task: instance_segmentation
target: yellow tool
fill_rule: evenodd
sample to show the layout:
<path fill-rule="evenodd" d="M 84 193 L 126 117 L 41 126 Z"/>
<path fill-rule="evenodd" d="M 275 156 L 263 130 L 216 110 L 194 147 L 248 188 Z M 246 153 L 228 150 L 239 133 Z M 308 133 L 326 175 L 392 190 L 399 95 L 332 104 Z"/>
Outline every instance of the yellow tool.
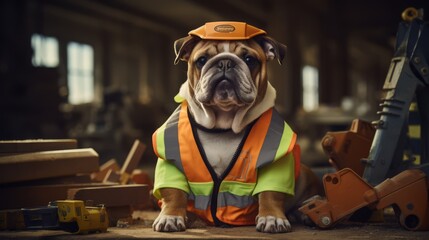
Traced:
<path fill-rule="evenodd" d="M 91 207 L 85 206 L 83 201 L 77 200 L 59 200 L 54 203 L 58 206 L 58 213 L 60 228 L 64 230 L 72 233 L 83 234 L 94 232 L 106 232 L 109 225 L 109 221 L 106 210 L 103 204 L 96 207 Z"/>

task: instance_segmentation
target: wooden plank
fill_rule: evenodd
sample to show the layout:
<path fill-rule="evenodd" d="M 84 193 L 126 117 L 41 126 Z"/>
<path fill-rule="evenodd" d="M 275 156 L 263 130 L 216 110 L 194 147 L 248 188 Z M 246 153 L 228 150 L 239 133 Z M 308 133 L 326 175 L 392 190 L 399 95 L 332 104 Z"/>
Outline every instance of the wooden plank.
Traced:
<path fill-rule="evenodd" d="M 126 173 L 131 174 L 134 169 L 136 169 L 144 152 L 146 148 L 146 147 L 143 143 L 136 139 L 121 169 L 121 173 Z"/>
<path fill-rule="evenodd" d="M 121 175 L 120 182 L 122 184 L 126 184 L 129 180 L 133 170 L 137 168 L 137 167 L 146 148 L 146 145 L 141 142 L 137 139 L 136 139 L 121 169 L 120 174 Z"/>
<path fill-rule="evenodd" d="M 116 185 L 114 184 L 92 183 L 84 183 L 82 184 L 69 184 L 47 185 L 31 186 L 9 187 L 4 186 L 0 187 L 0 209 L 8 209 L 29 208 L 45 206 L 51 201 L 68 199 L 67 198 L 68 189 L 77 188 L 108 186 Z"/>
<path fill-rule="evenodd" d="M 91 148 L 84 149 L 63 150 L 39 152 L 20 154 L 0 157 L 0 183 L 9 183 L 30 180 L 42 179 L 46 178 L 72 175 L 80 173 L 91 173 L 99 169 L 99 158 L 97 153 Z"/>
<path fill-rule="evenodd" d="M 144 184 L 130 184 L 128 185 L 120 185 L 101 187 L 90 187 L 70 189 L 68 191 L 68 199 L 83 200 L 85 201 L 92 200 L 96 206 L 98 204 L 103 204 L 107 207 L 130 206 L 137 205 L 141 207 L 151 207 L 149 189 L 148 185 Z"/>
<path fill-rule="evenodd" d="M 8 153 L 26 153 L 30 152 L 49 151 L 56 150 L 77 149 L 77 140 L 75 139 L 30 139 L 28 140 L 4 140 L 0 141 L 0 154 L 4 155 Z"/>

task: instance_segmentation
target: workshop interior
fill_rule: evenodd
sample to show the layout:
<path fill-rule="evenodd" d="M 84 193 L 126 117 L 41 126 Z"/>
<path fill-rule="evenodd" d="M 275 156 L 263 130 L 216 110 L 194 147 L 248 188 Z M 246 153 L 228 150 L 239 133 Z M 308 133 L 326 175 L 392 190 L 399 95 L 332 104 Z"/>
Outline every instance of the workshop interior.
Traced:
<path fill-rule="evenodd" d="M 262 29 L 288 47 L 282 66 L 270 62 L 268 79 L 277 90 L 276 109 L 297 134 L 297 141 L 301 148 L 301 161 L 311 168 L 323 182 L 326 198 L 310 200 L 299 209 L 321 229 L 331 228 L 354 214 L 365 221 L 375 216 L 361 209 L 375 211 L 393 207 L 400 226 L 406 231 L 429 231 L 429 87 L 429 1 L 397 1 L 383 0 L 343 1 L 219 0 L 215 1 L 175 0 L 142 1 L 134 0 L 1 0 L 0 5 L 0 164 L 0 229 L 56 229 L 60 224 L 63 230 L 73 233 L 86 233 L 96 230 L 103 232 L 109 227 L 109 218 L 115 220 L 114 226 L 120 226 L 130 214 L 130 208 L 143 209 L 153 207 L 154 201 L 149 197 L 157 158 L 152 149 L 152 135 L 178 106 L 173 100 L 186 77 L 186 63 L 175 64 L 174 41 L 207 22 L 223 20 L 245 22 Z M 94 226 L 71 216 L 81 214 L 98 223 Z M 107 197 L 113 195 L 132 196 L 125 200 Z M 60 160 L 47 166 L 49 159 Z M 89 207 L 90 203 L 80 200 L 90 200 L 96 203 Z M 53 184 L 58 190 L 51 194 Z M 62 213 L 59 224 L 56 216 Z"/>

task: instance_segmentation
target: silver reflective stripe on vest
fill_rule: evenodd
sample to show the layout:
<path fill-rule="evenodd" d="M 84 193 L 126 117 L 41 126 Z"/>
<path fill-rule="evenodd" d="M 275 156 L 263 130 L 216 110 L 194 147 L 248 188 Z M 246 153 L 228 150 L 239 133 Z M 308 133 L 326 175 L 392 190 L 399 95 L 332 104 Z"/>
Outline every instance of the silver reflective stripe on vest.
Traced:
<path fill-rule="evenodd" d="M 249 206 L 255 203 L 255 200 L 253 196 L 240 196 L 227 192 L 221 192 L 218 194 L 217 207 L 221 207 L 232 206 L 239 208 L 244 208 Z M 191 192 L 188 196 L 188 199 L 194 201 L 194 207 L 197 209 L 201 210 L 205 210 L 209 209 L 211 201 L 211 195 L 209 196 L 199 195 L 195 195 Z"/>
<path fill-rule="evenodd" d="M 220 192 L 218 195 L 218 199 L 217 206 L 220 207 L 233 206 L 239 208 L 243 208 L 247 207 L 255 202 L 255 200 L 253 196 L 240 196 L 227 192 Z"/>
<path fill-rule="evenodd" d="M 265 137 L 264 142 L 259 155 L 258 158 L 256 167 L 258 168 L 266 164 L 270 163 L 274 160 L 283 134 L 285 122 L 278 112 L 274 108 L 273 110 L 269 128 Z"/>
<path fill-rule="evenodd" d="M 188 196 L 188 199 L 194 201 L 194 205 L 195 209 L 201 210 L 205 210 L 209 209 L 209 208 L 211 201 L 211 195 L 209 196 L 199 195 L 195 195 L 191 192 Z"/>
<path fill-rule="evenodd" d="M 180 156 L 180 150 L 178 138 L 178 126 L 179 118 L 181 107 L 179 106 L 170 117 L 167 121 L 166 123 L 166 127 L 164 131 L 165 156 L 166 160 L 172 161 L 178 169 L 182 172 L 184 172 Z"/>

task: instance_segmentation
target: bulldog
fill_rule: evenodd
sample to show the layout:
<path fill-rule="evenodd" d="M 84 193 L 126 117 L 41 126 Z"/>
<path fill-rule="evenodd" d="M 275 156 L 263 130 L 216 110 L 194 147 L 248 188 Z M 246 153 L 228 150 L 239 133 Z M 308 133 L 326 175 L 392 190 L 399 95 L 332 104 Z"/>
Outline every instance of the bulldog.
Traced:
<path fill-rule="evenodd" d="M 196 215 L 210 225 L 228 226 L 256 225 L 256 231 L 271 233 L 291 232 L 291 225 L 286 215 L 295 212 L 303 201 L 315 195 L 320 195 L 322 188 L 319 179 L 306 167 L 299 163 L 300 151 L 296 141 L 296 135 L 274 108 L 276 91 L 267 79 L 267 61 L 276 60 L 281 64 L 287 47 L 267 36 L 265 31 L 241 22 L 212 22 L 190 32 L 188 36 L 175 41 L 174 46 L 176 55 L 175 64 L 182 60 L 188 63 L 187 79 L 180 89 L 175 99 L 180 105 L 167 121 L 153 135 L 154 152 L 159 157 L 155 171 L 155 186 L 152 194 L 158 199 L 162 210 L 153 224 L 153 230 L 163 232 L 184 231 L 188 226 L 187 222 L 189 214 Z"/>

